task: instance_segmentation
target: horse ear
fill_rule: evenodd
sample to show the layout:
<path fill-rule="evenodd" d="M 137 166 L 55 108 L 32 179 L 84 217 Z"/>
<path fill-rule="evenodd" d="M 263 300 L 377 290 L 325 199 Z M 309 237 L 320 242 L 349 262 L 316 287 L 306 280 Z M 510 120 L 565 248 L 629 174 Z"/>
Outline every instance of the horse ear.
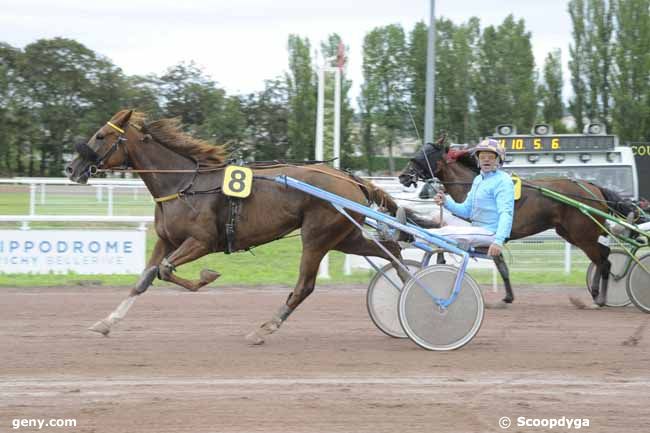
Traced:
<path fill-rule="evenodd" d="M 128 111 L 125 116 L 123 120 L 122 121 L 123 126 L 124 124 L 128 123 L 132 115 L 134 110 L 128 110 Z"/>
<path fill-rule="evenodd" d="M 447 132 L 443 130 L 441 133 L 441 134 L 436 143 L 437 144 L 440 146 L 442 146 L 445 142 L 447 138 Z"/>
<path fill-rule="evenodd" d="M 133 110 L 124 110 L 119 113 L 113 122 L 123 127 L 125 125 L 128 123 L 133 113 Z"/>

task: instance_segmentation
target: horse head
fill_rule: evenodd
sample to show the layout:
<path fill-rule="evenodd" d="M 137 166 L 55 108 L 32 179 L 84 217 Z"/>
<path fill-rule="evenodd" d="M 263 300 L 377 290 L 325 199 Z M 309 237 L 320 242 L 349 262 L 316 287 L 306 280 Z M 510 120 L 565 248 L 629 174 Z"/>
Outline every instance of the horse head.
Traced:
<path fill-rule="evenodd" d="M 75 182 L 83 184 L 87 183 L 89 177 L 97 173 L 99 169 L 107 169 L 128 165 L 128 153 L 126 148 L 127 136 L 126 130 L 130 126 L 129 121 L 133 112 L 132 110 L 124 110 L 119 112 L 97 131 L 87 143 L 80 143 L 75 146 L 78 156 L 66 166 L 65 170 L 69 179 Z"/>
<path fill-rule="evenodd" d="M 409 162 L 403 171 L 398 177 L 401 184 L 407 187 L 411 185 L 416 185 L 419 180 L 425 180 L 432 179 L 439 172 L 441 163 L 444 159 L 448 149 L 443 143 L 444 137 L 434 144 L 430 143 L 425 144 L 415 155 Z"/>

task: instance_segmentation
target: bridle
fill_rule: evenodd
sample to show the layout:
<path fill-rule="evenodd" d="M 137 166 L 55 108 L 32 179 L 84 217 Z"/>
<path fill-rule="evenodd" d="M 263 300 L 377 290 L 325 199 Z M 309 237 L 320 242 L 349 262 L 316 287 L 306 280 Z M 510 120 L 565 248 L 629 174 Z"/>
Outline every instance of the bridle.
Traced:
<path fill-rule="evenodd" d="M 79 143 L 75 146 L 75 150 L 86 160 L 90 161 L 91 163 L 87 170 L 88 174 L 91 176 L 99 172 L 103 167 L 105 162 L 122 146 L 127 142 L 126 131 L 109 121 L 107 125 L 119 133 L 118 137 L 112 144 L 110 148 L 101 156 L 86 143 Z M 122 168 L 128 169 L 131 166 L 126 149 L 122 149 L 125 156 L 125 159 Z M 127 124 L 128 128 L 131 124 Z"/>

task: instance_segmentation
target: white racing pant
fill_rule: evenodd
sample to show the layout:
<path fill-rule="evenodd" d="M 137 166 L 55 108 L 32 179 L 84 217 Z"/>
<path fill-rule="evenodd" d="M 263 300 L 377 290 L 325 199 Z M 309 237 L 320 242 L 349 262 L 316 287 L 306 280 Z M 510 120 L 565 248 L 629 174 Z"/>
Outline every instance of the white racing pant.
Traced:
<path fill-rule="evenodd" d="M 458 246 L 463 249 L 467 249 L 470 247 L 488 247 L 495 241 L 495 233 L 483 227 L 473 226 L 468 222 L 462 219 L 448 213 L 444 215 L 443 222 L 444 226 L 437 229 L 427 229 L 428 232 L 458 242 Z"/>

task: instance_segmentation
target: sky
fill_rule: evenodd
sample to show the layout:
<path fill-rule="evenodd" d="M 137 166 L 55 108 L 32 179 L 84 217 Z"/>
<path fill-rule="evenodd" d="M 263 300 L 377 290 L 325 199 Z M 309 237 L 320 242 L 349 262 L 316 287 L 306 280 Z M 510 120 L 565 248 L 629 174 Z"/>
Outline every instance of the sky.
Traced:
<path fill-rule="evenodd" d="M 243 94 L 262 90 L 266 79 L 276 78 L 288 70 L 287 39 L 291 33 L 309 38 L 314 49 L 331 34 L 338 33 L 349 48 L 347 75 L 354 81 L 350 95 L 354 106 L 361 82 L 362 48 L 364 35 L 375 27 L 399 23 L 408 33 L 418 21 L 429 22 L 431 0 L 330 0 L 318 2 L 307 0 L 68 0 L 0 0 L 0 41 L 21 49 L 41 38 L 65 37 L 76 40 L 97 53 L 108 58 L 128 75 L 162 74 L 169 67 L 179 63 L 193 61 L 230 94 Z M 525 20 L 527 30 L 531 32 L 536 64 L 540 70 L 546 55 L 555 48 L 561 48 L 564 67 L 565 95 L 570 92 L 567 62 L 572 29 L 567 9 L 568 0 L 435 0 L 435 14 L 459 24 L 476 15 L 481 21 L 481 27 L 501 24 L 508 14 Z"/>

